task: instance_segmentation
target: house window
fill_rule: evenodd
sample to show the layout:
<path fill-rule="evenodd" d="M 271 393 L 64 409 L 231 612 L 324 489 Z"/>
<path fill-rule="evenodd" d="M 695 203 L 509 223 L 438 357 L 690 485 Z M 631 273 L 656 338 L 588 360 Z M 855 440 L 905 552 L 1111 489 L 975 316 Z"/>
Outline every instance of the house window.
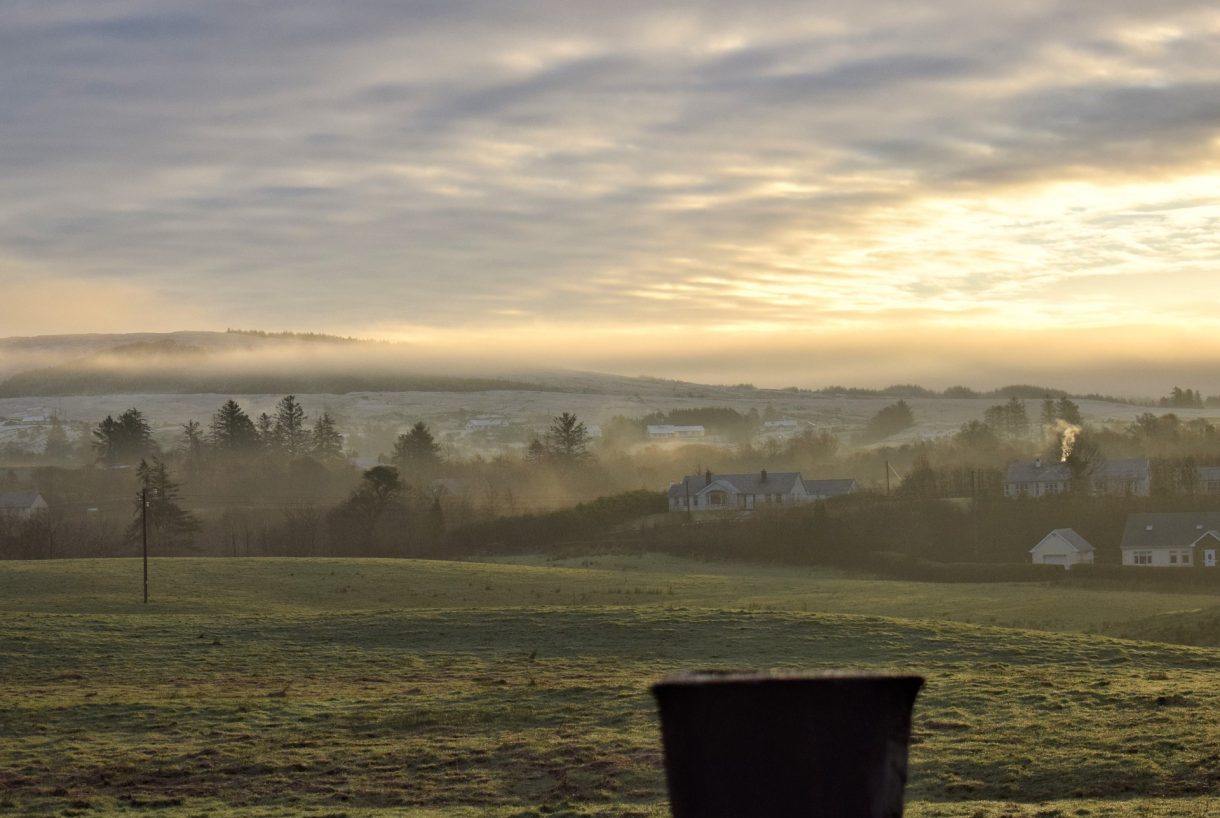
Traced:
<path fill-rule="evenodd" d="M 1192 564 L 1192 555 L 1190 551 L 1185 550 L 1180 553 L 1180 564 L 1187 565 Z"/>
<path fill-rule="evenodd" d="M 1172 550 L 1169 555 L 1169 560 L 1170 564 L 1178 564 L 1178 552 Z"/>
<path fill-rule="evenodd" d="M 726 504 L 726 493 L 722 491 L 714 491 L 709 494 L 709 504 L 713 506 L 722 506 Z"/>
<path fill-rule="evenodd" d="M 1133 553 L 1133 564 L 1138 565 L 1152 565 L 1152 551 L 1138 551 Z"/>

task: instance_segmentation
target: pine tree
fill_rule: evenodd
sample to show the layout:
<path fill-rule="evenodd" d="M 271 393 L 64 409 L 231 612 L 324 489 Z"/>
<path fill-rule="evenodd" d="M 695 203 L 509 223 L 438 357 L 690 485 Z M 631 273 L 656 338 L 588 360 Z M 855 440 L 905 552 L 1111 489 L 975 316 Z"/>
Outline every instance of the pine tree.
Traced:
<path fill-rule="evenodd" d="M 1062 396 L 1057 402 L 1055 407 L 1056 417 L 1075 425 L 1082 425 L 1083 422 L 1079 406 L 1066 396 Z"/>
<path fill-rule="evenodd" d="M 539 464 L 545 461 L 547 454 L 546 446 L 538 439 L 534 438 L 526 449 L 525 460 L 530 463 L 535 464 Z"/>
<path fill-rule="evenodd" d="M 141 490 L 136 499 L 135 516 L 127 532 L 133 539 L 141 536 L 143 503 L 147 501 L 147 521 L 150 531 L 159 543 L 168 546 L 189 542 L 193 534 L 200 530 L 201 525 L 198 519 L 179 505 L 179 485 L 170 478 L 166 464 L 158 458 L 153 458 L 152 463 L 142 459 L 136 471 Z"/>
<path fill-rule="evenodd" d="M 218 450 L 228 453 L 253 451 L 259 447 L 259 436 L 251 417 L 231 398 L 223 404 L 212 417 L 209 429 L 210 440 Z"/>
<path fill-rule="evenodd" d="M 311 436 L 312 455 L 323 462 L 341 460 L 344 437 L 337 430 L 334 419 L 327 412 L 323 412 L 318 418 L 314 425 Z"/>
<path fill-rule="evenodd" d="M 307 454 L 310 442 L 310 433 L 306 426 L 306 413 L 294 395 L 287 395 L 277 404 L 274 425 L 274 437 L 278 449 L 292 459 Z"/>
<path fill-rule="evenodd" d="M 274 420 L 265 412 L 260 414 L 256 422 L 256 431 L 258 442 L 262 448 L 270 450 L 277 448 L 277 442 L 275 436 L 275 428 Z"/>
<path fill-rule="evenodd" d="M 560 416 L 553 418 L 553 422 L 547 433 L 547 451 L 550 457 L 559 462 L 568 463 L 582 462 L 591 456 L 587 450 L 590 438 L 584 423 L 580 422 L 575 414 L 564 412 Z"/>
<path fill-rule="evenodd" d="M 100 462 L 110 466 L 135 463 L 156 453 L 157 448 L 151 436 L 151 428 L 141 412 L 134 407 L 122 413 L 117 420 L 108 415 L 93 431 L 93 446 Z"/>
<path fill-rule="evenodd" d="M 404 471 L 432 468 L 438 465 L 440 461 L 439 455 L 440 447 L 435 441 L 428 426 L 420 420 L 411 429 L 409 433 L 399 435 L 394 445 L 392 461 Z"/>
<path fill-rule="evenodd" d="M 203 460 L 204 438 L 201 424 L 192 419 L 182 426 L 182 434 L 178 446 L 178 450 L 185 462 L 185 468 L 192 476 L 196 474 Z"/>
<path fill-rule="evenodd" d="M 1017 440 L 1027 438 L 1029 430 L 1029 422 L 1024 403 L 1014 395 L 1005 406 L 1005 433 L 1010 439 Z"/>

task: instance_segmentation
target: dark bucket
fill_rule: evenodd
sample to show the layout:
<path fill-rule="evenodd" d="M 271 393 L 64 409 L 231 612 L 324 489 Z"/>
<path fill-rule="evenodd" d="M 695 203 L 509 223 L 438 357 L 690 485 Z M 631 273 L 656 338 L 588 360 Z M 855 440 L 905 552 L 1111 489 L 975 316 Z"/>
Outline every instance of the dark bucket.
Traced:
<path fill-rule="evenodd" d="M 716 673 L 679 673 L 652 687 L 659 704 L 671 809 L 676 818 L 897 818 L 902 815 L 912 706 L 924 679 L 917 676 L 850 674 L 787 675 Z"/>

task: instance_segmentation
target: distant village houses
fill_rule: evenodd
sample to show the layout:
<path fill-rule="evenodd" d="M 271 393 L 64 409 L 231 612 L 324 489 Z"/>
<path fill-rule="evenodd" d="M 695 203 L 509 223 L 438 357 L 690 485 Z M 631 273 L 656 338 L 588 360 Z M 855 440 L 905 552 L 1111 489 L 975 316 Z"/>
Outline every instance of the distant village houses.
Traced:
<path fill-rule="evenodd" d="M 799 472 L 785 472 L 769 473 L 764 469 L 758 472 L 746 474 L 715 474 L 709 471 L 702 475 L 688 475 L 679 482 L 671 484 L 668 491 L 669 509 L 674 512 L 749 511 L 762 507 L 774 507 L 798 505 L 858 491 L 857 481 L 851 479 L 805 480 Z"/>
<path fill-rule="evenodd" d="M 650 439 L 701 438 L 705 436 L 705 427 L 701 425 L 686 425 L 656 424 L 647 426 L 647 434 Z"/>

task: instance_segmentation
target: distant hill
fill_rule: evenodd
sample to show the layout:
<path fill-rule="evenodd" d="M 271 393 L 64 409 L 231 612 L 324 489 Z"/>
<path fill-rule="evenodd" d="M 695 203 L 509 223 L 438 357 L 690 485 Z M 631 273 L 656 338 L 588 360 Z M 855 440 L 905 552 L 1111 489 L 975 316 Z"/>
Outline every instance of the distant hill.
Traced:
<path fill-rule="evenodd" d="M 453 375 L 407 371 L 409 352 L 406 348 L 332 336 L 237 331 L 226 333 L 187 333 L 166 335 L 58 337 L 46 339 L 3 339 L 0 352 L 26 351 L 45 358 L 61 351 L 88 353 L 62 363 L 19 371 L 0 382 L 0 397 L 25 397 L 127 394 L 286 394 L 425 391 L 478 392 L 495 390 L 566 391 L 559 387 L 511 378 Z"/>

